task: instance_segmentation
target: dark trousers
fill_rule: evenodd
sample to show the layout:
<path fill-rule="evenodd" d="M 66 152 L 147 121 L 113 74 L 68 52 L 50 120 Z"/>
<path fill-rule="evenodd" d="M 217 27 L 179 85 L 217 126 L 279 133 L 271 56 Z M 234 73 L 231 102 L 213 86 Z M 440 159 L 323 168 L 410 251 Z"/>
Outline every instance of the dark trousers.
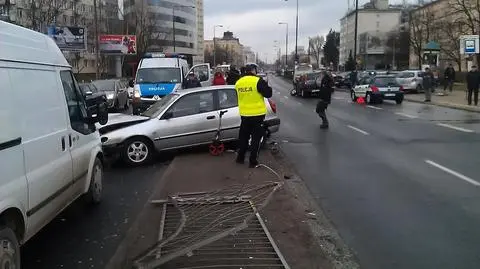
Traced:
<path fill-rule="evenodd" d="M 471 105 L 472 101 L 472 93 L 473 95 L 473 101 L 475 105 L 478 105 L 478 101 L 479 89 L 468 89 L 468 94 L 467 98 L 468 102 L 468 105 Z"/>
<path fill-rule="evenodd" d="M 444 86 L 444 90 L 445 92 L 448 86 L 450 92 L 452 92 L 453 88 L 453 82 L 455 81 L 451 80 L 448 80 L 448 78 L 445 82 Z"/>
<path fill-rule="evenodd" d="M 263 127 L 263 123 L 265 115 L 259 116 L 252 116 L 248 117 L 242 116 L 239 134 L 239 148 L 237 160 L 242 161 L 244 160 L 247 149 L 248 151 L 250 137 L 252 137 L 249 160 L 251 164 L 257 164 L 257 160 L 260 146 L 260 141 L 265 132 Z"/>
<path fill-rule="evenodd" d="M 316 107 L 316 111 L 321 119 L 322 119 L 322 125 L 324 126 L 328 126 L 329 124 L 327 117 L 326 112 L 328 105 L 329 104 L 325 101 L 321 99 L 318 102 Z"/>

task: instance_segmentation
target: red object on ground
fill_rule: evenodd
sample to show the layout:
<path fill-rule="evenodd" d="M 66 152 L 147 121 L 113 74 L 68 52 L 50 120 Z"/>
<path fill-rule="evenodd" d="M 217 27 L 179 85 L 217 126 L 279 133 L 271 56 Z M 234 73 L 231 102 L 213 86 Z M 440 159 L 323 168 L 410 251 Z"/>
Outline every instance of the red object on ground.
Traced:
<path fill-rule="evenodd" d="M 364 98 L 362 97 L 358 97 L 357 99 L 357 103 L 360 104 L 364 104 L 365 102 Z"/>
<path fill-rule="evenodd" d="M 213 82 L 212 84 L 213 86 L 218 85 L 225 85 L 226 83 L 225 79 L 222 73 L 220 72 L 216 72 L 214 76 Z"/>
<path fill-rule="evenodd" d="M 220 142 L 215 142 L 209 145 L 209 150 L 210 154 L 214 156 L 218 156 L 222 154 L 224 152 L 225 148 L 224 144 Z"/>

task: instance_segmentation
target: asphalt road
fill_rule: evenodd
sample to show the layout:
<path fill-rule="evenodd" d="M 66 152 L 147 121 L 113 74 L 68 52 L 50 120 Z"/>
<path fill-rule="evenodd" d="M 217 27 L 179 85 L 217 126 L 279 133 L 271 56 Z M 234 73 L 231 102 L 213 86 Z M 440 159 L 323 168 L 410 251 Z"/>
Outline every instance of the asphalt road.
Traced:
<path fill-rule="evenodd" d="M 66 268 L 71 269 L 82 268 L 103 268 L 115 251 L 127 231 L 145 204 L 151 192 L 167 166 L 165 160 L 158 160 L 152 165 L 136 168 L 124 167 L 120 164 L 116 164 L 112 167 L 107 168 L 104 180 L 104 195 L 102 203 L 96 208 L 88 208 L 80 201 L 76 202 L 64 211 L 61 215 L 56 218 L 22 248 L 22 268 L 29 269 L 47 269 Z"/>
<path fill-rule="evenodd" d="M 346 242 L 356 253 L 362 267 L 371 269 L 398 268 L 420 269 L 457 268 L 480 268 L 480 114 L 420 104 L 405 102 L 400 106 L 389 102 L 379 105 L 371 106 L 352 104 L 346 92 L 336 92 L 327 113 L 330 120 L 330 130 L 319 129 L 321 121 L 314 111 L 316 102 L 315 98 L 304 99 L 290 96 L 291 83 L 272 75 L 269 82 L 274 89 L 274 98 L 277 102 L 278 112 L 282 122 L 281 131 L 275 136 L 318 202 L 326 212 Z"/>

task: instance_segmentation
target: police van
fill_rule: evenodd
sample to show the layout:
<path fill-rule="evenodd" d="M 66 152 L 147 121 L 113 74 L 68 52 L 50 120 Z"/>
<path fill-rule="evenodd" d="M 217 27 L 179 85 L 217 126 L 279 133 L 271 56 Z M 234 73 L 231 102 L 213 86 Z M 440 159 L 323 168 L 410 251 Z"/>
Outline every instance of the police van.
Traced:
<path fill-rule="evenodd" d="M 132 83 L 134 88 L 132 105 L 134 114 L 138 114 L 144 111 L 152 104 L 176 90 L 182 89 L 183 82 L 186 78 L 188 74 L 193 71 L 203 86 L 209 86 L 211 78 L 210 67 L 208 63 L 199 64 L 189 68 L 188 64 L 183 55 L 178 54 L 156 53 L 146 53 L 139 63 L 135 79 Z"/>

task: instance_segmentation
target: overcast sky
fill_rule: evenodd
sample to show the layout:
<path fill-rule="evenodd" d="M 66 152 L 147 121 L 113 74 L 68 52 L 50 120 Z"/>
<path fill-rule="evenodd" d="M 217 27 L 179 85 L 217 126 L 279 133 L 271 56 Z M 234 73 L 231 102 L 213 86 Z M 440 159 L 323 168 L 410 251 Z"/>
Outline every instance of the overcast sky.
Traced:
<path fill-rule="evenodd" d="M 295 43 L 295 26 L 296 0 L 204 0 L 205 20 L 205 39 L 212 39 L 214 25 L 223 25 L 223 28 L 217 28 L 215 36 L 220 37 L 225 30 L 232 31 L 236 37 L 240 38 L 240 42 L 246 46 L 250 46 L 254 51 L 259 52 L 259 56 L 262 60 L 272 62 L 276 54 L 274 47 L 274 40 L 278 40 L 284 54 L 286 26 L 277 24 L 281 22 L 289 22 L 289 51 L 293 51 Z M 308 37 L 320 34 L 325 35 L 331 27 L 338 32 L 340 28 L 339 20 L 346 12 L 349 1 L 352 7 L 355 0 L 299 0 L 299 33 L 298 44 L 307 47 Z M 369 1 L 367 0 L 359 0 L 359 6 Z M 398 3 L 402 0 L 390 0 L 390 3 Z"/>

